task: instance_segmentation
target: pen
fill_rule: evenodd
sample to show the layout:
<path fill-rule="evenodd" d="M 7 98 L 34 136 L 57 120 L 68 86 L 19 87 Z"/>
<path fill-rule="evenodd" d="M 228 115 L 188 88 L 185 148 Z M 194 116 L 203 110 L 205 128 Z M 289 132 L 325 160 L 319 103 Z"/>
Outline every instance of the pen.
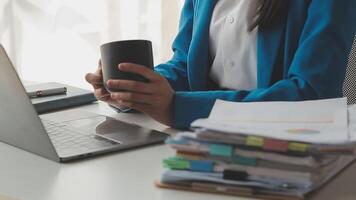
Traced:
<path fill-rule="evenodd" d="M 65 87 L 62 87 L 58 88 L 54 88 L 42 90 L 32 91 L 34 92 L 28 92 L 27 95 L 31 98 L 36 98 L 50 96 L 55 95 L 59 95 L 66 94 L 67 92 L 67 88 Z"/>

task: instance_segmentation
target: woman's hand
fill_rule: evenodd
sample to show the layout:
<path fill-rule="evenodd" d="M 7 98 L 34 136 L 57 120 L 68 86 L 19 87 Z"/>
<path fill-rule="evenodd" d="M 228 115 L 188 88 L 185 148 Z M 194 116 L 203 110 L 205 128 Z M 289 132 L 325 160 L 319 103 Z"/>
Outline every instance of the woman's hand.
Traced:
<path fill-rule="evenodd" d="M 162 76 L 148 68 L 140 65 L 128 63 L 123 63 L 118 66 L 121 71 L 135 73 L 140 75 L 144 77 L 150 81 L 148 83 L 126 80 L 109 80 L 107 83 L 108 86 L 116 90 L 123 90 L 123 92 L 115 92 L 111 93 L 111 100 L 117 101 L 117 104 L 126 106 L 140 111 L 150 116 L 154 119 L 168 126 L 173 126 L 173 102 L 175 92 L 171 87 L 167 80 Z M 97 93 L 101 94 L 102 90 Z"/>
<path fill-rule="evenodd" d="M 115 107 L 119 109 L 123 106 L 118 103 L 117 101 L 112 99 L 109 92 L 106 90 L 103 84 L 103 80 L 102 71 L 101 61 L 99 59 L 98 69 L 93 73 L 87 73 L 85 77 L 86 81 L 92 85 L 94 89 L 94 92 L 95 96 L 98 100 L 106 102 Z"/>

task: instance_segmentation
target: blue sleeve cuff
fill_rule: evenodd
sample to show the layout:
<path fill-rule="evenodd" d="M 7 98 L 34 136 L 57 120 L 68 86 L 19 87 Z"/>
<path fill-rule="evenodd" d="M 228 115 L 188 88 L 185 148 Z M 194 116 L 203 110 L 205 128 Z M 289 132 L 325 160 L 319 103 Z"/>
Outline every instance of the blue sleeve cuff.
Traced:
<path fill-rule="evenodd" d="M 175 96 L 174 115 L 174 123 L 173 127 L 179 129 L 188 129 L 193 121 L 200 118 L 204 118 L 208 117 L 213 106 L 215 102 L 215 98 L 207 98 L 207 96 L 204 97 L 206 98 L 202 98 L 202 95 L 198 92 L 176 92 Z"/>

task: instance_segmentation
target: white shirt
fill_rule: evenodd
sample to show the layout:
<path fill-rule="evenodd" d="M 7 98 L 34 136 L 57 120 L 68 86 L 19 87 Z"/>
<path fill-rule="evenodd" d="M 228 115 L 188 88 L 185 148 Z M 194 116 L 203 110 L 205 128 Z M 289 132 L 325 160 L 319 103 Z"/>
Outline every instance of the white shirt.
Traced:
<path fill-rule="evenodd" d="M 209 41 L 210 49 L 210 54 L 213 60 L 213 61 L 210 73 L 210 77 L 222 88 L 236 90 L 248 90 L 255 89 L 257 85 L 257 29 L 251 32 L 248 29 L 256 10 L 258 0 L 219 0 L 216 5 L 213 14 L 210 26 L 210 37 Z"/>

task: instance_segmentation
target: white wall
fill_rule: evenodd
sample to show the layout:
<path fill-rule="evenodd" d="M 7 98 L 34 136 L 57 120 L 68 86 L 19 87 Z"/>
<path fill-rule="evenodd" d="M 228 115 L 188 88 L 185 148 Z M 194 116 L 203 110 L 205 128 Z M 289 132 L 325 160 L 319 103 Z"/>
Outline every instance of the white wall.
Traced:
<path fill-rule="evenodd" d="M 99 56 L 99 48 L 100 44 L 111 41 L 127 39 L 147 39 L 152 40 L 154 45 L 155 63 L 157 64 L 171 57 L 171 43 L 176 34 L 178 23 L 178 18 L 183 0 L 100 0 L 95 1 L 79 0 L 2 0 L 0 4 L 0 42 L 4 44 L 21 75 L 23 79 L 42 82 L 55 81 L 83 87 L 90 87 L 84 80 L 85 73 L 96 69 Z"/>

